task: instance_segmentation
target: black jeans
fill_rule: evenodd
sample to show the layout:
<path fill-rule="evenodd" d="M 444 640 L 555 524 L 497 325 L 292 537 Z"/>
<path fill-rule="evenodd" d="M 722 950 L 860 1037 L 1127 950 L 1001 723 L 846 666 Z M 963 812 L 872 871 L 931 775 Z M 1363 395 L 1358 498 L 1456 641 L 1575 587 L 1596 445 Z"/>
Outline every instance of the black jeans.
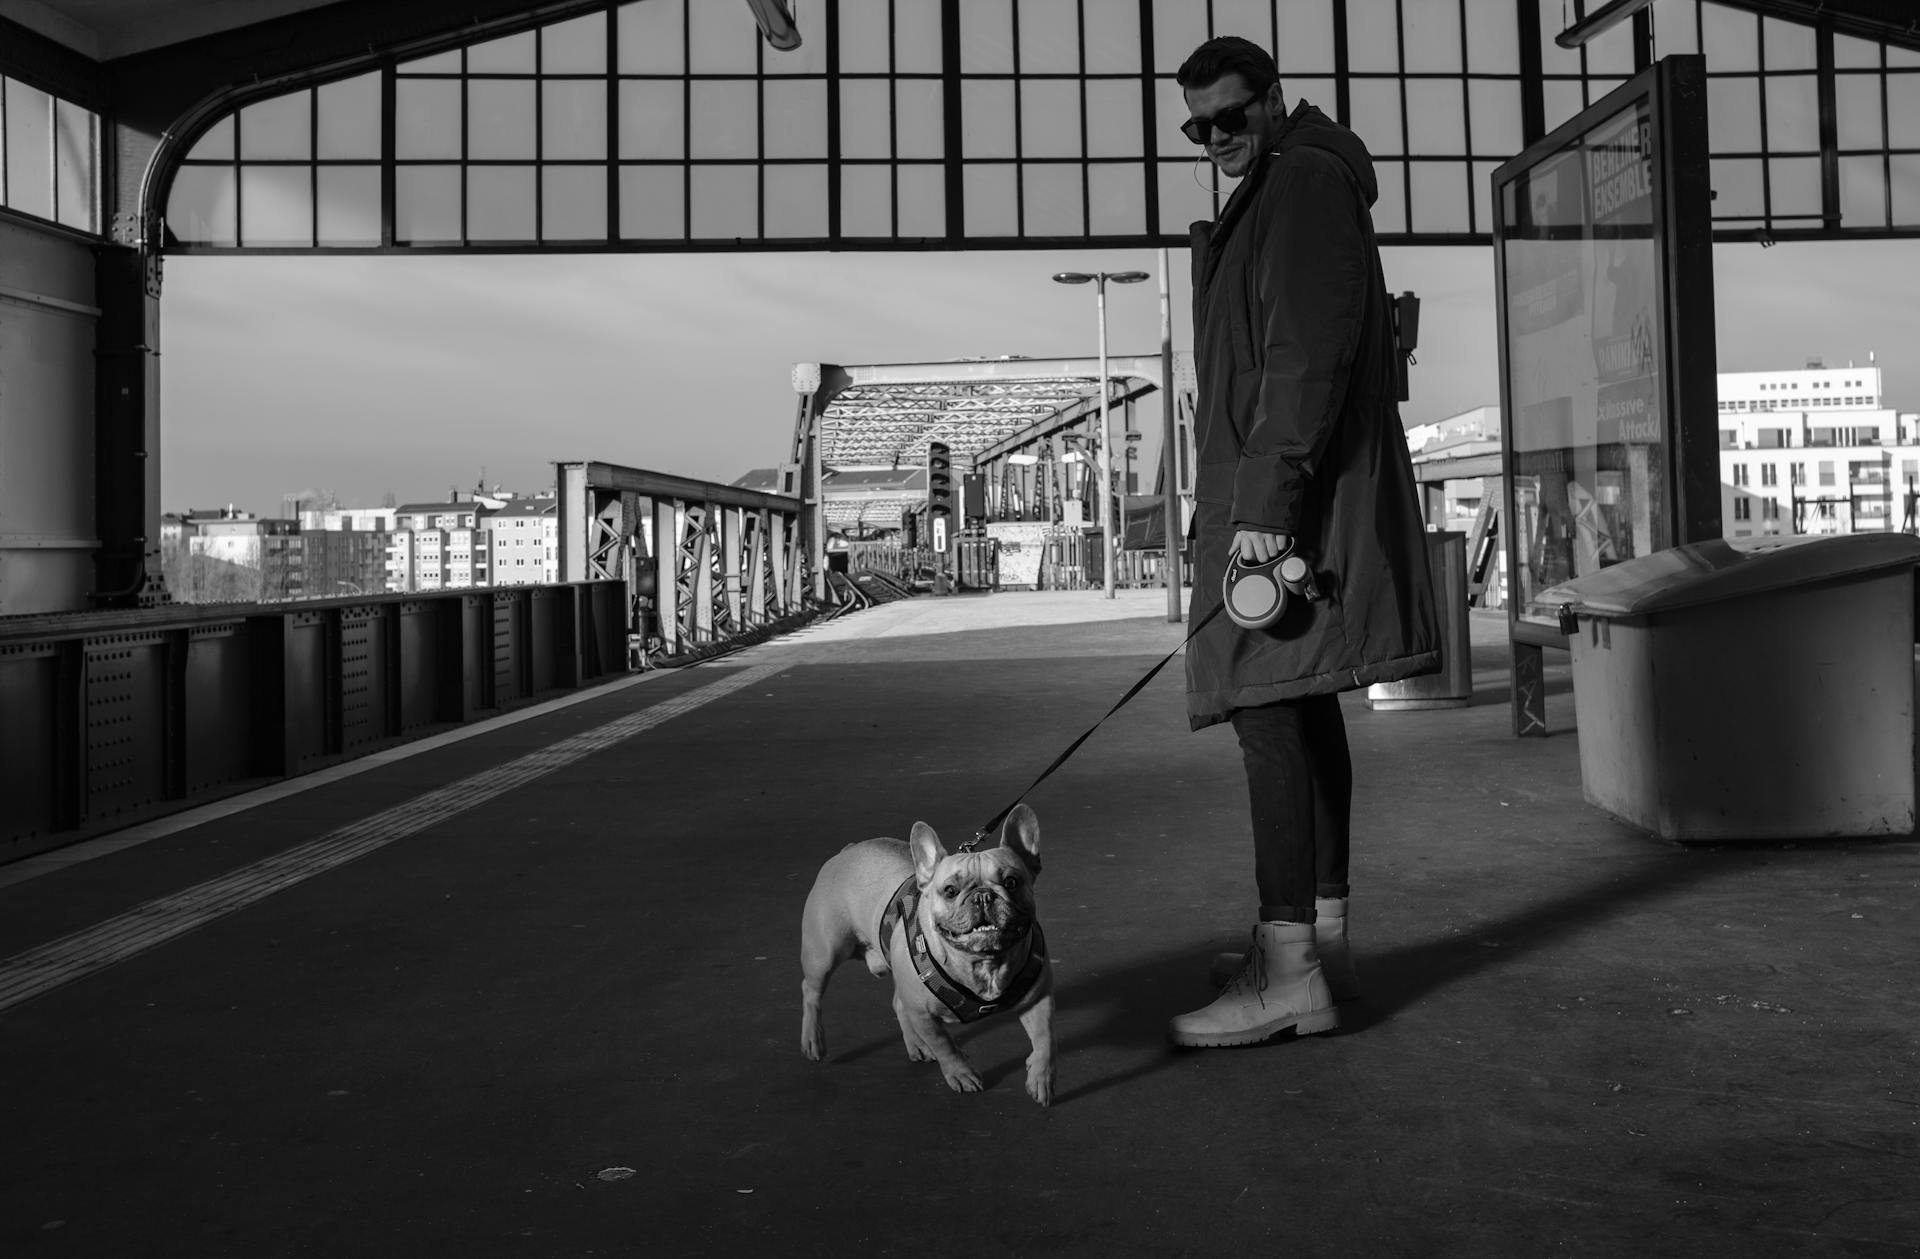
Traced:
<path fill-rule="evenodd" d="M 1347 896 L 1352 783 L 1352 764 L 1338 695 L 1326 694 L 1235 710 L 1231 719 L 1242 749 L 1249 787 L 1261 921 L 1314 923 L 1314 898 Z"/>

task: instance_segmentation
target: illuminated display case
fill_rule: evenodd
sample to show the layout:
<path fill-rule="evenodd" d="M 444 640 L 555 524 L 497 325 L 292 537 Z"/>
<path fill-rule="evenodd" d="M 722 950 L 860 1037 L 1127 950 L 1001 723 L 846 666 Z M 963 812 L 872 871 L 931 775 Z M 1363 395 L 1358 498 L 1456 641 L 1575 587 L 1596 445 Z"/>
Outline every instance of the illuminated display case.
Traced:
<path fill-rule="evenodd" d="M 1554 609 L 1541 606 L 1537 595 L 1551 586 L 1654 551 L 1720 535 L 1711 235 L 1704 61 L 1694 56 L 1662 59 L 1493 172 L 1496 272 L 1501 340 L 1504 534 L 1510 631 L 1516 646 L 1516 733 L 1529 733 L 1521 714 L 1526 665 L 1538 670 L 1538 646 L 1565 644 Z"/>

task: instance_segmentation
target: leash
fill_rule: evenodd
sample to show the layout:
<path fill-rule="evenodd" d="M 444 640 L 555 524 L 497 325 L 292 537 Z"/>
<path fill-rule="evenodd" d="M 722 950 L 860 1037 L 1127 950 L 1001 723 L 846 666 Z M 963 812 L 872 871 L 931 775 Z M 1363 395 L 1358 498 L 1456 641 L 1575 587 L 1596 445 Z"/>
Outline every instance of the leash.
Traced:
<path fill-rule="evenodd" d="M 1222 611 L 1225 605 L 1222 601 L 1197 622 L 1178 646 L 1150 669 L 1117 701 L 1109 711 L 1069 745 L 1023 792 L 999 811 L 967 841 L 959 846 L 958 852 L 972 852 L 1003 822 L 1010 812 L 1077 751 L 1097 729 L 1129 702 L 1216 616 Z"/>

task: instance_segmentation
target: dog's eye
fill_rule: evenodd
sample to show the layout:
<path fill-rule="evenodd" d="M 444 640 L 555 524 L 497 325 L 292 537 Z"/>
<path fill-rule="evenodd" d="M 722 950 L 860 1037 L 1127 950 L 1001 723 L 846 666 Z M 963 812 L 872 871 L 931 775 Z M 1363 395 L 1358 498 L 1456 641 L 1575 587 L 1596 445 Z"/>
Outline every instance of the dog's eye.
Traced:
<path fill-rule="evenodd" d="M 942 890 L 944 896 L 950 899 L 956 896 L 958 892 L 958 884 L 949 882 Z"/>
<path fill-rule="evenodd" d="M 1021 880 L 1019 876 L 1015 875 L 1008 875 L 1002 881 L 1003 887 L 1009 891 L 1015 890 L 1021 885 Z"/>

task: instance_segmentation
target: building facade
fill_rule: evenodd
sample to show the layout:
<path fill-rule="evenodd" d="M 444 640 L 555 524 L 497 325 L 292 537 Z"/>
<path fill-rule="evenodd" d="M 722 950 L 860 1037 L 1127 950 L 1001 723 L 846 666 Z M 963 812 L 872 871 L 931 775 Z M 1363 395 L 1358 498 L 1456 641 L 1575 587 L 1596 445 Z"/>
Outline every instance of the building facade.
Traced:
<path fill-rule="evenodd" d="M 486 530 L 479 525 L 486 506 L 471 500 L 407 505 L 395 509 L 395 526 L 387 553 L 386 578 L 388 591 L 431 591 L 486 586 L 492 582 Z"/>
<path fill-rule="evenodd" d="M 558 545 L 558 500 L 553 495 L 507 500 L 498 508 L 486 510 L 481 518 L 494 585 L 547 584 L 559 582 Z"/>

